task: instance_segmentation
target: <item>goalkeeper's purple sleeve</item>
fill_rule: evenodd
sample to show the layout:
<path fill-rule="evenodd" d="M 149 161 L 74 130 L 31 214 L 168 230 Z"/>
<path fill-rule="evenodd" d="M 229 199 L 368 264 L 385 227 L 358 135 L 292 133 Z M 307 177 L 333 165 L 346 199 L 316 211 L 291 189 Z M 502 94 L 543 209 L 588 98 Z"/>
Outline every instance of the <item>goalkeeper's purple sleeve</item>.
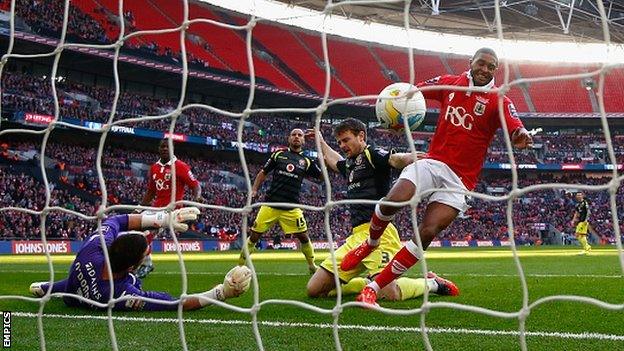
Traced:
<path fill-rule="evenodd" d="M 102 232 L 105 238 L 106 246 L 110 245 L 118 235 L 121 232 L 128 231 L 128 215 L 116 215 L 108 218 L 102 222 Z M 98 246 L 100 245 L 98 237 L 99 233 L 97 229 L 92 232 L 92 234 L 85 241 L 81 250 L 85 248 L 86 246 L 94 244 Z"/>

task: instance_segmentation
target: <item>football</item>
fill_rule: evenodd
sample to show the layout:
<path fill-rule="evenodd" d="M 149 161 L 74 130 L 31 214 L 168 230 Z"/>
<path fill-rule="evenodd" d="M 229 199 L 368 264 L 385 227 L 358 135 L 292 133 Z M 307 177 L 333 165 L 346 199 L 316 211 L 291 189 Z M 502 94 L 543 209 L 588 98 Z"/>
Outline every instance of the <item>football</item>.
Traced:
<path fill-rule="evenodd" d="M 426 111 L 426 106 L 425 99 L 421 92 L 417 90 L 409 99 L 406 95 L 413 86 L 408 83 L 394 83 L 384 88 L 380 93 L 376 102 L 376 115 L 381 127 L 396 132 L 404 132 L 404 120 L 407 120 L 410 131 L 414 131 L 421 124 L 424 119 Z"/>

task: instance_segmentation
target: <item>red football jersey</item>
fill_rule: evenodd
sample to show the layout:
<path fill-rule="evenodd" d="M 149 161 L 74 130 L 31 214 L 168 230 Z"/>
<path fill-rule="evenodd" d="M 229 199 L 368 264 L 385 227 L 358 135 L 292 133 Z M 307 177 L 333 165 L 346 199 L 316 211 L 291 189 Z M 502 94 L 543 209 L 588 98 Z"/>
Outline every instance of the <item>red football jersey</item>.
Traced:
<path fill-rule="evenodd" d="M 488 147 L 492 140 L 497 129 L 502 127 L 498 111 L 498 97 L 497 93 L 444 90 L 422 91 L 425 98 L 439 101 L 441 105 L 437 126 L 426 157 L 444 162 L 458 175 L 466 187 L 471 191 L 476 185 L 478 176 L 483 166 Z M 458 76 L 452 75 L 440 76 L 416 85 L 420 87 L 442 85 L 462 86 L 468 87 L 473 85 L 468 71 Z M 503 112 L 510 135 L 517 129 L 523 127 L 512 101 L 505 96 L 503 100 Z M 494 80 L 484 87 L 494 88 Z"/>
<path fill-rule="evenodd" d="M 171 199 L 172 184 L 171 166 L 172 162 L 170 161 L 164 164 L 159 161 L 151 166 L 149 174 L 148 188 L 151 190 L 156 192 L 156 196 L 152 206 L 157 207 L 162 207 L 167 206 Z M 199 183 L 191 171 L 190 167 L 185 162 L 175 159 L 176 176 L 176 201 L 182 200 L 184 195 L 185 186 L 192 188 L 198 187 Z"/>

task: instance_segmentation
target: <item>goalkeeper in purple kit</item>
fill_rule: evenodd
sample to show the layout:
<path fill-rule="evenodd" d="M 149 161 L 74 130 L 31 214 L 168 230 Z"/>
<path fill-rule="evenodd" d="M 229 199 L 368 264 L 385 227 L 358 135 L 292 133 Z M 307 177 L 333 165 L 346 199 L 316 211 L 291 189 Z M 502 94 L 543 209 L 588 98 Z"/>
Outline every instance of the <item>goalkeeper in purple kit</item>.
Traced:
<path fill-rule="evenodd" d="M 50 286 L 48 282 L 31 283 L 30 292 L 37 297 L 43 297 L 47 292 L 75 294 L 91 301 L 107 304 L 110 298 L 110 279 L 114 284 L 113 299 L 129 296 L 129 298 L 115 302 L 113 310 L 176 310 L 178 306 L 177 299 L 165 292 L 145 291 L 141 289 L 141 280 L 131 273 L 142 261 L 148 251 L 147 240 L 143 234 L 135 232 L 128 233 L 124 232 L 155 228 L 168 227 L 171 220 L 175 232 L 187 231 L 188 226 L 185 222 L 195 220 L 200 212 L 198 208 L 189 207 L 175 210 L 171 216 L 163 211 L 152 214 L 136 214 L 112 216 L 103 221 L 101 229 L 105 240 L 110 262 L 110 268 L 114 276 L 110 277 L 99 235 L 97 230 L 86 239 L 69 270 L 69 275 L 66 279 L 55 282 Z M 223 283 L 206 292 L 191 295 L 181 302 L 184 310 L 198 309 L 210 304 L 209 299 L 223 301 L 230 298 L 239 296 L 249 288 L 252 272 L 246 267 L 236 267 L 228 272 Z M 100 307 L 81 299 L 64 295 L 63 300 L 67 306 L 100 309 Z M 143 301 L 141 297 L 163 302 Z"/>

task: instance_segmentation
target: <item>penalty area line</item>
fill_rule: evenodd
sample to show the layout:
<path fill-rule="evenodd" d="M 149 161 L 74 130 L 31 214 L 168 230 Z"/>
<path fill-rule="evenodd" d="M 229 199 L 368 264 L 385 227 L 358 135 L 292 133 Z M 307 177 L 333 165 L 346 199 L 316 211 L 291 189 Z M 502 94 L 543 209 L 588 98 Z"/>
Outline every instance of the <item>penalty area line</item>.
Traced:
<path fill-rule="evenodd" d="M 596 333 L 578 333 L 558 332 L 528 331 L 524 333 L 530 337 L 546 337 L 566 339 L 593 340 L 624 341 L 624 335 L 620 335 Z M 518 336 L 520 331 L 455 328 L 448 328 L 432 327 L 427 329 L 427 333 L 444 334 L 465 334 L 495 336 Z M 337 327 L 342 330 L 378 331 L 395 332 L 406 332 L 413 333 L 422 331 L 417 327 L 406 327 L 371 325 L 354 325 L 344 324 Z M 309 328 L 324 329 L 333 329 L 333 324 L 321 323 L 306 323 L 271 321 L 258 321 L 259 326 L 276 327 Z M 237 320 L 201 319 L 182 319 L 184 323 L 219 325 L 252 325 L 251 321 Z M 111 318 L 114 321 L 141 322 L 160 323 L 178 323 L 178 318 L 158 318 L 115 316 Z M 53 319 L 80 320 L 108 320 L 108 316 L 88 315 L 44 314 L 43 317 Z M 12 315 L 16 317 L 32 318 L 36 318 L 38 314 L 26 312 L 13 312 Z"/>

